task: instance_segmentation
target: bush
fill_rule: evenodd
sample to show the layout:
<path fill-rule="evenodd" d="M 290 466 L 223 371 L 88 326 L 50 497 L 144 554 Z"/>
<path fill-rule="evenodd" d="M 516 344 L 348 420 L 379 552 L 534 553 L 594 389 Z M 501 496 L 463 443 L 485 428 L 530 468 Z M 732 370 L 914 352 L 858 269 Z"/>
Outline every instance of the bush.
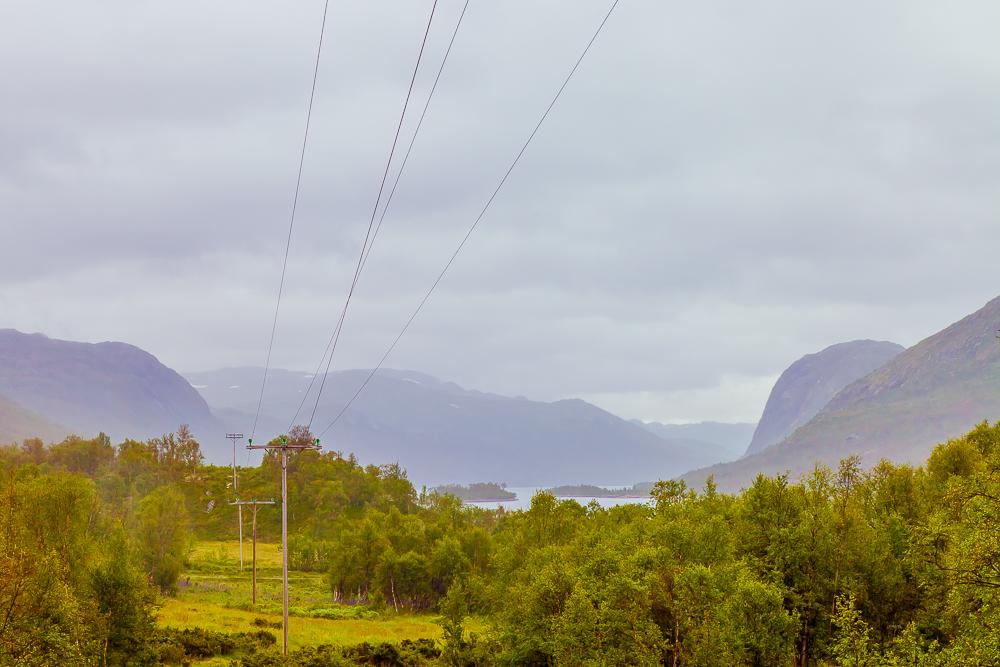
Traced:
<path fill-rule="evenodd" d="M 300 535 L 291 537 L 289 541 L 289 567 L 295 570 L 313 572 L 325 572 L 329 567 L 330 559 L 333 548 L 331 543 L 320 540 L 315 540 Z"/>
<path fill-rule="evenodd" d="M 234 667 L 342 667 L 359 665 L 370 665 L 382 667 L 419 667 L 440 657 L 440 651 L 433 640 L 423 639 L 419 640 L 404 640 L 398 645 L 384 642 L 376 644 L 364 643 L 349 647 L 340 647 L 329 645 L 302 648 L 291 653 L 286 662 L 275 652 L 254 653 L 230 664 Z"/>
<path fill-rule="evenodd" d="M 405 667 L 424 664 L 426 660 L 440 657 L 441 652 L 433 640 L 425 639 L 418 640 L 404 640 L 398 645 L 387 643 L 374 644 L 364 643 L 344 649 L 344 656 L 350 659 L 354 664 L 363 665 L 377 665 L 391 667 Z"/>
<path fill-rule="evenodd" d="M 237 651 L 253 654 L 276 645 L 277 640 L 274 634 L 263 630 L 246 633 L 223 633 L 200 629 L 188 629 L 166 628 L 159 631 L 160 651 L 160 660 L 167 664 L 185 664 L 191 660 L 230 655 Z"/>
<path fill-rule="evenodd" d="M 182 665 L 189 664 L 190 660 L 187 656 L 182 646 L 174 643 L 163 643 L 159 649 L 159 657 L 160 663 L 168 665 Z"/>
<path fill-rule="evenodd" d="M 339 607 L 314 609 L 303 614 L 313 617 L 333 620 L 352 619 L 374 620 L 379 617 L 379 612 L 360 606 L 351 606 L 349 607 Z"/>

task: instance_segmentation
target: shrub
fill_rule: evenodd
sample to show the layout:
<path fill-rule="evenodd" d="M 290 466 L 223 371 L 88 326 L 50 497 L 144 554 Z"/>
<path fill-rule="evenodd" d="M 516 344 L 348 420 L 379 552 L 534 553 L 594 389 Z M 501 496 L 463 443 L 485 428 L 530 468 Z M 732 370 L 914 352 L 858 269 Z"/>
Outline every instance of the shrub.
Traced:
<path fill-rule="evenodd" d="M 277 640 L 274 634 L 263 630 L 246 633 L 221 633 L 198 628 L 192 629 L 165 628 L 159 631 L 161 661 L 168 664 L 184 664 L 191 660 L 230 655 L 237 651 L 252 653 L 260 652 L 275 645 Z"/>

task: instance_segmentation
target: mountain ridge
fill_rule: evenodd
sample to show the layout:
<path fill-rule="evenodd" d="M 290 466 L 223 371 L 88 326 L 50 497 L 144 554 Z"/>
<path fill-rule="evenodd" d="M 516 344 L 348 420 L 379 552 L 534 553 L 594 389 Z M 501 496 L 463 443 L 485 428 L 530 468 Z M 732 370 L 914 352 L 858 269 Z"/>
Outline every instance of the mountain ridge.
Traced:
<path fill-rule="evenodd" d="M 374 376 L 370 384 L 323 440 L 326 447 L 356 454 L 367 462 L 400 462 L 415 480 L 431 485 L 472 482 L 483 479 L 503 479 L 512 485 L 539 486 L 586 481 L 630 485 L 651 476 L 668 477 L 681 473 L 688 462 L 717 460 L 703 442 L 684 439 L 667 440 L 578 398 L 544 402 L 465 389 L 457 384 L 414 371 L 389 369 Z M 233 428 L 245 428 L 255 411 L 262 369 L 243 367 L 186 374 L 220 418 Z M 286 431 L 312 376 L 307 373 L 278 369 L 270 372 L 258 434 Z M 342 408 L 369 374 L 365 369 L 331 372 L 314 427 L 317 436 Z M 306 404 L 304 422 L 313 406 L 310 399 Z"/>
<path fill-rule="evenodd" d="M 188 423 L 196 435 L 203 438 L 218 426 L 207 404 L 187 381 L 148 352 L 130 344 L 119 342 L 87 343 L 50 338 L 42 334 L 27 334 L 11 329 L 0 329 L 0 394 L 38 416 L 65 426 L 77 435 L 92 436 L 102 431 L 117 439 L 126 437 L 146 438 L 174 431 L 182 423 Z"/>
<path fill-rule="evenodd" d="M 935 445 L 961 435 L 982 421 L 1000 419 L 1000 345 L 995 337 L 1000 324 L 1000 296 L 973 313 L 917 343 L 871 373 L 844 388 L 815 417 L 777 445 L 736 462 L 698 469 L 681 477 L 696 487 L 712 475 L 721 489 L 737 489 L 750 483 L 756 473 L 801 475 L 818 462 L 835 467 L 842 457 L 857 453 L 866 467 L 885 457 L 899 463 L 921 464 Z"/>
<path fill-rule="evenodd" d="M 833 344 L 817 352 L 805 355 L 794 362 L 781 374 L 770 393 L 761 417 L 745 454 L 752 455 L 780 442 L 815 416 L 844 388 L 887 362 L 906 348 L 895 343 L 865 339 Z"/>

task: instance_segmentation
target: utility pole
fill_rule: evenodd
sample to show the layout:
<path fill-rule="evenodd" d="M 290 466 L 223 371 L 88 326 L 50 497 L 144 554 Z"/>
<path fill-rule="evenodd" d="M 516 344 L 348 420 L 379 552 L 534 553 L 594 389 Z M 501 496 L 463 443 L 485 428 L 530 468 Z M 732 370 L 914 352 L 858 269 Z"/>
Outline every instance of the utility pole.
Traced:
<path fill-rule="evenodd" d="M 281 506 L 282 512 L 282 564 L 283 586 L 283 655 L 288 656 L 288 557 L 287 534 L 287 464 L 289 451 L 321 450 L 320 441 L 316 439 L 308 443 L 289 443 L 287 436 L 282 436 L 276 444 L 254 445 L 252 439 L 248 440 L 247 450 L 268 450 L 281 452 L 281 458 L 282 480 L 281 484 L 282 496 Z"/>
<path fill-rule="evenodd" d="M 239 502 L 237 483 L 236 452 L 236 443 L 244 437 L 242 433 L 227 433 L 226 438 L 233 441 L 233 462 L 232 466 L 233 482 L 233 492 L 236 502 L 237 508 L 239 532 L 240 571 L 242 572 L 244 567 L 243 536 L 242 523 L 242 506 Z"/>
<path fill-rule="evenodd" d="M 252 606 L 256 607 L 257 589 L 257 552 L 256 548 L 257 540 L 257 513 L 259 505 L 275 505 L 275 500 L 261 501 L 254 499 L 250 501 L 238 501 L 231 503 L 239 506 L 246 505 L 252 506 L 252 599 Z"/>

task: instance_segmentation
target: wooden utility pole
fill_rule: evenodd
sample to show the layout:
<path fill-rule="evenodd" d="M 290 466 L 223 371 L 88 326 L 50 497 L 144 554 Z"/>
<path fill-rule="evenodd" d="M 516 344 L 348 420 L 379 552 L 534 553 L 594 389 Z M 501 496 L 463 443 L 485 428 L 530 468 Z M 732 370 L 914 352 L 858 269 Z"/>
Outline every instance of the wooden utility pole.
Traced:
<path fill-rule="evenodd" d="M 282 567 L 283 589 L 283 655 L 287 656 L 288 652 L 288 557 L 287 534 L 287 464 L 289 451 L 319 450 L 321 448 L 319 439 L 314 440 L 309 443 L 289 443 L 287 436 L 282 436 L 276 444 L 254 445 L 252 439 L 248 440 L 247 450 L 268 450 L 281 452 L 281 458 L 282 480 L 281 484 L 282 496 L 281 506 L 282 512 Z"/>
<path fill-rule="evenodd" d="M 231 504 L 237 505 L 239 540 L 240 566 L 240 571 L 243 572 L 244 564 L 242 510 L 242 505 L 239 501 L 237 484 L 236 447 L 236 443 L 244 437 L 242 433 L 227 433 L 226 438 L 233 441 L 233 454 L 232 473 L 233 479 L 232 483 L 233 487 L 233 494 L 236 502 Z"/>
<path fill-rule="evenodd" d="M 237 501 L 231 504 L 242 505 L 248 505 L 252 506 L 252 599 L 252 605 L 256 607 L 257 591 L 257 552 L 256 548 L 257 540 L 257 513 L 259 505 L 271 505 L 275 504 L 275 500 L 261 501 L 254 499 L 250 501 Z"/>

